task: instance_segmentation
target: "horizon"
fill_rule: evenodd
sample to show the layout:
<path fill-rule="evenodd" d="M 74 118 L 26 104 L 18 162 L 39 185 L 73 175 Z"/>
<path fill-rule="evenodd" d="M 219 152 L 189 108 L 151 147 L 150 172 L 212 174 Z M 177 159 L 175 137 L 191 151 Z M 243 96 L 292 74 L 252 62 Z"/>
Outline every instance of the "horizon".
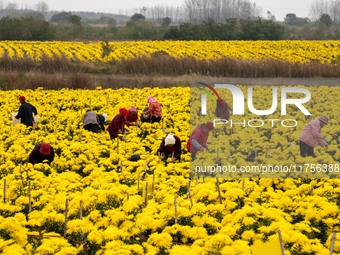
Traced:
<path fill-rule="evenodd" d="M 130 16 L 134 13 L 140 13 L 140 11 L 143 7 L 147 9 L 157 6 L 168 7 L 184 7 L 185 3 L 185 0 L 172 0 L 169 6 L 165 0 L 144 0 L 143 2 L 136 0 L 127 0 L 123 2 L 109 3 L 105 0 L 97 0 L 96 2 L 88 1 L 82 1 L 81 7 L 76 0 L 68 0 L 67 2 L 64 0 L 47 0 L 43 1 L 39 0 L 28 0 L 6 1 L 0 0 L 2 7 L 6 7 L 8 3 L 13 3 L 17 5 L 17 9 L 22 10 L 28 9 L 35 10 L 38 3 L 46 3 L 48 7 L 48 11 L 56 11 L 60 12 L 64 11 L 69 12 L 89 12 L 111 14 L 122 15 L 126 15 Z M 268 11 L 274 16 L 277 21 L 284 21 L 285 14 L 294 13 L 297 17 L 306 18 L 310 18 L 309 14 L 312 2 L 309 0 L 305 0 L 297 2 L 292 0 L 287 0 L 283 3 L 280 1 L 260 0 L 248 1 L 256 4 L 256 6 L 262 10 L 260 17 L 263 18 L 267 18 L 267 13 Z M 294 6 L 294 8 L 289 8 L 286 6 Z"/>

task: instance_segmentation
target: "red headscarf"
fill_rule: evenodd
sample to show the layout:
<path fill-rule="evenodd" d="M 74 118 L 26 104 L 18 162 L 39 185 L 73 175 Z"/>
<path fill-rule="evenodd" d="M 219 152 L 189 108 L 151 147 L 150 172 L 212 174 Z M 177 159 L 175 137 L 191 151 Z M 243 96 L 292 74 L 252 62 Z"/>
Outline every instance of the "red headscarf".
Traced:
<path fill-rule="evenodd" d="M 138 115 L 137 110 L 135 106 L 131 106 L 131 109 L 130 107 L 128 115 L 125 116 L 127 122 L 134 122 L 138 119 Z M 132 114 L 131 112 L 136 112 L 136 114 Z M 130 126 L 128 123 L 125 125 Z"/>
<path fill-rule="evenodd" d="M 214 128 L 214 124 L 211 122 L 207 122 L 206 125 L 206 126 L 211 132 Z"/>
<path fill-rule="evenodd" d="M 39 152 L 44 155 L 48 155 L 50 154 L 50 150 L 51 146 L 47 143 L 42 143 L 41 148 L 40 146 Z"/>
<path fill-rule="evenodd" d="M 120 114 L 121 114 L 125 116 L 128 114 L 128 110 L 126 108 L 122 108 L 119 110 Z"/>

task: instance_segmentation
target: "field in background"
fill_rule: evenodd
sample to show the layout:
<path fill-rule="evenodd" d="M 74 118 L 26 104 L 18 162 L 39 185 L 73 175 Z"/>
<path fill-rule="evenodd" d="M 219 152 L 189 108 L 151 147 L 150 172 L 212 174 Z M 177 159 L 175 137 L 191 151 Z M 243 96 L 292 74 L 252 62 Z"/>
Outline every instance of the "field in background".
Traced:
<path fill-rule="evenodd" d="M 14 41 L 4 41 L 0 42 L 0 55 L 6 54 L 10 57 L 16 57 L 20 58 L 29 57 L 38 60 L 45 56 L 49 57 L 60 56 L 64 56 L 71 60 L 85 62 L 98 62 L 119 61 L 125 59 L 132 59 L 143 56 L 162 55 L 167 55 L 179 58 L 190 56 L 199 59 L 214 59 L 223 58 L 251 60 L 270 59 L 304 63 L 316 61 L 323 63 L 333 63 L 339 61 L 339 41 L 300 41 L 295 41 L 151 41 L 143 42 L 139 41 L 119 42 L 110 42 L 103 47 L 100 42 L 89 43 L 77 42 L 36 42 Z M 103 54 L 103 48 L 106 48 L 107 52 Z"/>
<path fill-rule="evenodd" d="M 11 76 L 11 72 L 18 72 L 18 77 L 35 83 L 33 76 L 38 80 L 44 80 L 44 74 L 53 74 L 52 79 L 46 79 L 46 87 L 56 88 L 52 81 L 58 81 L 60 74 L 75 74 L 79 77 L 84 74 L 135 75 L 142 75 L 151 77 L 164 76 L 179 76 L 186 75 L 257 78 L 273 77 L 286 78 L 318 78 L 322 77 L 335 78 L 340 77 L 339 55 L 338 51 L 339 41 L 255 41 L 251 42 L 245 41 L 192 41 L 188 42 L 176 41 L 128 42 L 103 43 L 63 42 L 14 42 L 2 41 L 0 45 L 0 87 L 17 88 L 15 82 Z M 89 87 L 80 80 L 74 84 L 65 86 L 73 88 L 84 88 Z M 93 83 L 92 87 L 99 86 Z M 64 82 L 68 84 L 73 82 Z"/>

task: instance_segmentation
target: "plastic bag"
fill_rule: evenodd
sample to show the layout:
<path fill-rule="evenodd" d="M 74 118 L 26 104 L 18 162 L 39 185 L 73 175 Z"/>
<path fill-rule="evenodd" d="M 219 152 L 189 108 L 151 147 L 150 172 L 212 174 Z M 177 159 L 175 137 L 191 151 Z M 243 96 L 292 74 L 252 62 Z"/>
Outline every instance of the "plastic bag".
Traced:
<path fill-rule="evenodd" d="M 21 123 L 21 120 L 20 119 L 16 119 L 15 116 L 17 116 L 18 113 L 16 112 L 14 113 L 12 113 L 13 125 L 14 126 L 15 126 L 20 123 Z M 34 116 L 33 114 L 33 128 L 36 129 L 38 124 L 38 122 L 40 118 L 38 115 Z"/>
<path fill-rule="evenodd" d="M 33 128 L 36 129 L 37 128 L 38 122 L 40 117 L 37 115 L 35 116 L 34 117 Z"/>
<path fill-rule="evenodd" d="M 142 113 L 143 119 L 149 119 L 150 118 L 150 114 L 148 114 Z"/>
<path fill-rule="evenodd" d="M 14 128 L 17 124 L 21 123 L 21 120 L 20 119 L 16 119 L 15 116 L 17 116 L 18 113 L 16 112 L 14 113 L 12 113 L 13 124 Z"/>

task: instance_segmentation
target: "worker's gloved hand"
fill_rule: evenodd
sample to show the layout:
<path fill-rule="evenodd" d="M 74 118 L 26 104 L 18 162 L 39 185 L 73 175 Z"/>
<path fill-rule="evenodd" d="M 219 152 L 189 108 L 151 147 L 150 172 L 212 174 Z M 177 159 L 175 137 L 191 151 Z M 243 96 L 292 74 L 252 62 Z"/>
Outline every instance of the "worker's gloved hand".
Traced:
<path fill-rule="evenodd" d="M 328 144 L 325 145 L 326 149 L 328 149 Z"/>

